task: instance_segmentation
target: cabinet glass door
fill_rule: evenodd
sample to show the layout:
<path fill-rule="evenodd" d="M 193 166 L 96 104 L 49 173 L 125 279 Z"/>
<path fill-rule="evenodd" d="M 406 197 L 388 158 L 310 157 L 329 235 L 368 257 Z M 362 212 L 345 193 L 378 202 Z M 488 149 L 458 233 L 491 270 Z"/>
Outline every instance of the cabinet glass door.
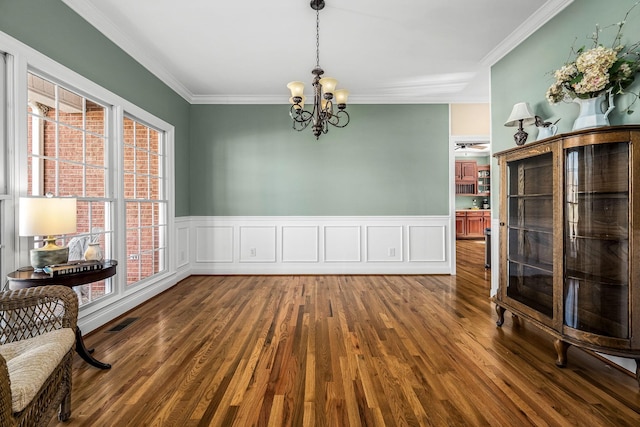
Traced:
<path fill-rule="evenodd" d="M 508 236 L 507 246 L 508 268 L 508 282 L 506 292 L 507 296 L 549 317 L 553 317 L 553 154 L 549 152 L 541 155 L 520 160 L 512 161 L 507 164 L 507 191 L 508 202 L 507 206 Z"/>
<path fill-rule="evenodd" d="M 564 324 L 572 328 L 609 337 L 629 338 L 629 187 L 629 144 L 625 142 L 584 146 L 565 150 L 565 185 L 564 216 L 565 226 L 564 247 L 565 257 Z"/>

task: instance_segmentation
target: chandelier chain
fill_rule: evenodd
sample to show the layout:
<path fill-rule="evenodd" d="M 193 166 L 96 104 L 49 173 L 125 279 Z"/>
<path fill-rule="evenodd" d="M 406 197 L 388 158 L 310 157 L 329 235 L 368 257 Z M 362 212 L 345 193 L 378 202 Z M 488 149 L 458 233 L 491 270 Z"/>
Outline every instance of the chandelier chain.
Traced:
<path fill-rule="evenodd" d="M 320 67 L 319 62 L 319 10 L 316 10 L 316 60 L 317 64 L 315 65 L 319 68 Z"/>

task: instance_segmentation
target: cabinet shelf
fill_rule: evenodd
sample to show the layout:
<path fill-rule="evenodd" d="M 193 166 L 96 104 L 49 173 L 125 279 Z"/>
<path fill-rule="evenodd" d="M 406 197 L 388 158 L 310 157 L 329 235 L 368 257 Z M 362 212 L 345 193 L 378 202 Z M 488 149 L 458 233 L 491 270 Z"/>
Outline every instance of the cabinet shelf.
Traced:
<path fill-rule="evenodd" d="M 553 265 L 551 264 L 537 262 L 533 262 L 522 257 L 512 256 L 507 260 L 511 263 L 515 265 L 521 265 L 525 267 L 540 271 L 547 274 L 553 274 Z"/>
<path fill-rule="evenodd" d="M 604 276 L 598 276 L 584 272 L 580 271 L 571 270 L 567 270 L 566 275 L 567 279 L 582 281 L 587 281 L 601 286 L 620 287 L 624 287 L 628 286 L 628 282 L 623 282 L 612 280 L 611 278 Z"/>
<path fill-rule="evenodd" d="M 509 226 L 508 230 L 511 231 L 511 230 L 516 231 L 523 231 L 532 232 L 550 235 L 551 236 L 553 235 L 553 231 L 551 228 L 533 227 L 525 227 L 513 226 Z"/>
<path fill-rule="evenodd" d="M 640 173 L 636 173 L 640 156 L 640 124 L 582 130 L 554 137 L 496 154 L 500 170 L 500 238 L 499 287 L 493 299 L 498 315 L 498 326 L 503 324 L 505 310 L 510 310 L 556 337 L 557 366 L 566 365 L 568 344 L 589 348 L 598 352 L 636 359 L 640 365 L 640 271 L 640 249 L 634 248 L 640 214 L 639 194 L 635 189 L 640 188 Z M 640 368 L 636 376 L 640 385 Z"/>
<path fill-rule="evenodd" d="M 567 237 L 569 240 L 574 239 L 578 240 L 599 241 L 622 242 L 628 242 L 628 235 L 621 232 L 615 235 L 609 234 L 601 234 L 583 235 L 573 234 Z"/>
<path fill-rule="evenodd" d="M 551 193 L 539 193 L 537 194 L 509 194 L 508 197 L 510 199 L 525 199 L 532 198 L 530 199 L 543 198 L 550 198 L 554 195 Z"/>
<path fill-rule="evenodd" d="M 580 196 L 586 195 L 602 197 L 607 198 L 628 198 L 629 194 L 629 191 L 592 191 L 588 191 L 580 190 L 575 193 Z"/>

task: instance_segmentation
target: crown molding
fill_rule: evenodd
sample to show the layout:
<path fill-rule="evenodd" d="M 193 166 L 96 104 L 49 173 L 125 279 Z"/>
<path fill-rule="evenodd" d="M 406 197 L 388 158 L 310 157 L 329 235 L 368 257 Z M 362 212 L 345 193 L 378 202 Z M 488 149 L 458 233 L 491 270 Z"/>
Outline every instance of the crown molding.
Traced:
<path fill-rule="evenodd" d="M 157 61 L 125 35 L 118 27 L 91 4 L 83 0 L 61 0 L 69 7 L 164 83 L 191 104 L 288 104 L 288 97 L 284 95 L 266 95 L 262 96 L 242 95 L 195 95 Z M 515 48 L 543 25 L 575 0 L 548 0 L 544 5 L 481 60 L 481 67 L 490 67 Z M 403 94 L 379 94 L 377 95 L 352 95 L 349 99 L 349 104 L 417 104 L 490 102 L 488 97 L 472 97 L 456 94 L 415 96 Z"/>
<path fill-rule="evenodd" d="M 439 104 L 460 103 L 485 103 L 489 102 L 489 97 L 475 97 L 450 95 L 426 96 L 386 95 L 358 95 L 349 97 L 349 105 L 364 104 Z M 271 95 L 257 96 L 235 95 L 194 95 L 190 102 L 195 105 L 204 104 L 211 104 L 244 105 L 248 104 L 263 105 L 289 105 L 289 97 L 286 95 Z"/>
<path fill-rule="evenodd" d="M 245 104 L 289 104 L 288 95 L 284 94 L 282 95 L 193 95 L 190 102 L 193 104 L 236 104 L 240 105 Z"/>
<path fill-rule="evenodd" d="M 575 0 L 549 0 L 539 9 L 525 22 L 517 28 L 481 60 L 481 65 L 491 67 L 525 40 L 539 29 L 545 24 L 573 2 Z"/>
<path fill-rule="evenodd" d="M 129 38 L 110 20 L 90 3 L 83 0 L 62 0 L 65 4 L 89 23 L 110 40 L 164 83 L 187 101 L 191 102 L 193 94 L 178 80 L 157 61 Z"/>

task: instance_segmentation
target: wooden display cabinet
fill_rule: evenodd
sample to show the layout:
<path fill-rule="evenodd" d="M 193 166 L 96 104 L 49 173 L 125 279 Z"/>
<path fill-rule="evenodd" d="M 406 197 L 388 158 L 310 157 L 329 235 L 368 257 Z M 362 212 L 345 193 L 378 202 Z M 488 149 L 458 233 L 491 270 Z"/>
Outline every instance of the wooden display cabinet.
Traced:
<path fill-rule="evenodd" d="M 573 345 L 607 354 L 635 359 L 640 366 L 640 250 L 634 250 L 635 241 L 640 243 L 640 148 L 640 125 L 601 128 L 578 131 L 497 153 L 500 173 L 500 242 L 499 287 L 494 298 L 499 326 L 503 325 L 505 309 L 554 335 L 558 367 L 566 366 L 568 346 Z M 635 376 L 640 383 L 640 367 Z"/>

